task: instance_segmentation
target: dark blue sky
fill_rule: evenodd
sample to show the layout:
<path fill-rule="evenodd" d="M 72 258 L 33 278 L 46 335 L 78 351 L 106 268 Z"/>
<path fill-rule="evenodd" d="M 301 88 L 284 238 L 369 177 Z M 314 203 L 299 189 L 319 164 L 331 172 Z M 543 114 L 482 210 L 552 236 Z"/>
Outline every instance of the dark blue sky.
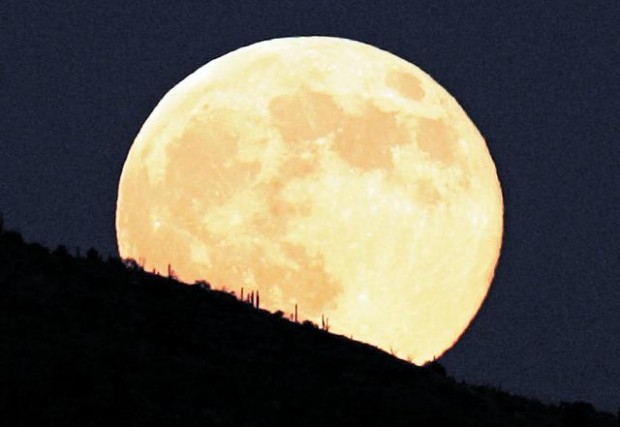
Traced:
<path fill-rule="evenodd" d="M 620 1 L 549 2 L 327 1 L 204 1 L 180 6 L 175 2 L 106 2 L 98 8 L 85 1 L 4 1 L 0 6 L 0 208 L 9 226 L 19 229 L 26 238 L 52 246 L 95 247 L 104 253 L 116 253 L 114 218 L 117 186 L 123 163 L 135 135 L 157 102 L 172 86 L 206 62 L 239 47 L 270 38 L 301 35 L 330 35 L 366 42 L 401 56 L 429 73 L 459 101 L 485 137 L 497 167 L 505 198 L 505 239 L 496 278 L 485 305 L 460 342 L 442 359 L 450 373 L 467 381 L 498 386 L 506 390 L 548 400 L 585 400 L 610 411 L 620 407 L 620 251 L 619 243 L 620 91 Z"/>

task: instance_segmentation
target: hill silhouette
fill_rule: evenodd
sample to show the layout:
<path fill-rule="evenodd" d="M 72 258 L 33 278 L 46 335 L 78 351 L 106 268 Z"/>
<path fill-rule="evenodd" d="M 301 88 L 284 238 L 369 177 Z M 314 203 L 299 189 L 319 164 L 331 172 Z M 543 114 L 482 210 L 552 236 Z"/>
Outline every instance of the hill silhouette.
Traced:
<path fill-rule="evenodd" d="M 145 273 L 134 263 L 112 258 L 103 261 L 95 250 L 89 250 L 85 257 L 73 256 L 62 246 L 52 252 L 38 243 L 25 243 L 19 233 L 5 230 L 0 219 L 0 420 L 14 420 L 7 425 L 103 425 L 266 426 L 432 426 L 618 426 L 618 419 L 610 414 L 598 412 L 588 403 L 578 402 L 550 405 L 487 387 L 466 385 L 449 377 L 438 362 L 425 367 L 414 366 L 374 347 L 326 332 L 312 325 L 296 323 L 241 301 L 227 292 L 179 283 L 171 278 Z"/>

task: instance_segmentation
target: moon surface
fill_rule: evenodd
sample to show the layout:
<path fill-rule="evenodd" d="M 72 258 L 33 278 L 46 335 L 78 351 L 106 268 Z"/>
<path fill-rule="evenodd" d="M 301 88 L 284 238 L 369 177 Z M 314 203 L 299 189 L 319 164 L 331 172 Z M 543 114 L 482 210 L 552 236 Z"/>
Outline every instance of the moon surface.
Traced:
<path fill-rule="evenodd" d="M 454 98 L 425 72 L 395 55 L 363 43 L 331 37 L 298 37 L 264 41 L 234 51 L 205 64 L 169 91 L 146 120 L 131 148 L 120 178 L 116 220 L 120 257 L 137 259 L 147 270 L 166 271 L 169 264 L 182 281 L 207 280 L 216 287 L 259 291 L 263 308 L 291 312 L 298 303 L 300 318 L 318 322 L 322 315 L 328 316 L 331 330 L 386 349 L 420 364 L 440 356 L 455 343 L 475 316 L 489 289 L 500 252 L 503 226 L 503 200 L 496 170 L 483 137 Z"/>

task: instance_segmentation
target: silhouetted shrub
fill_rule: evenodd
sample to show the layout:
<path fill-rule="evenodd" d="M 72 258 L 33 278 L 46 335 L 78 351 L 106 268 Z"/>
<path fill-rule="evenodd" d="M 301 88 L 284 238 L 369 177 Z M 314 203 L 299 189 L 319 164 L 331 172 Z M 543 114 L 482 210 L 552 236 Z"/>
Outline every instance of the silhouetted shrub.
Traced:
<path fill-rule="evenodd" d="M 10 246 L 19 246 L 23 244 L 24 243 L 23 238 L 19 232 L 13 231 L 8 231 L 3 234 L 3 240 Z"/>
<path fill-rule="evenodd" d="M 424 363 L 424 367 L 438 374 L 443 377 L 446 377 L 447 373 L 445 367 L 439 363 L 435 358 L 434 360 L 425 364 Z"/>
<path fill-rule="evenodd" d="M 315 329 L 318 329 L 318 325 L 313 322 L 309 320 L 305 320 L 302 322 L 302 326 Z"/>
<path fill-rule="evenodd" d="M 197 286 L 202 289 L 206 290 L 210 290 L 211 288 L 211 284 L 208 282 L 204 280 L 198 280 L 196 281 L 195 281 L 194 285 Z"/>
<path fill-rule="evenodd" d="M 37 258 L 41 258 L 46 256 L 50 253 L 49 252 L 48 248 L 47 248 L 42 245 L 38 243 L 32 243 L 28 244 L 28 249 L 31 254 Z"/>
<path fill-rule="evenodd" d="M 275 317 L 282 318 L 284 317 L 284 312 L 280 310 L 275 311 L 277 312 L 275 312 L 271 314 Z"/>
<path fill-rule="evenodd" d="M 120 269 L 126 267 L 123 262 L 119 257 L 112 255 L 108 255 L 107 262 L 107 264 L 111 266 L 116 269 Z"/>
<path fill-rule="evenodd" d="M 580 401 L 574 402 L 561 402 L 559 406 L 563 413 L 562 418 L 562 425 L 568 427 L 574 427 L 591 425 L 590 421 L 596 412 L 593 406 L 588 403 Z"/>
<path fill-rule="evenodd" d="M 138 263 L 135 259 L 131 258 L 127 258 L 122 261 L 127 270 L 132 271 L 144 271 L 142 267 Z"/>
<path fill-rule="evenodd" d="M 93 248 L 90 248 L 87 252 L 86 256 L 87 260 L 94 262 L 102 261 L 101 260 L 100 256 L 97 250 Z"/>
<path fill-rule="evenodd" d="M 67 258 L 69 257 L 69 253 L 67 248 L 63 245 L 59 245 L 53 252 L 53 256 L 54 255 L 58 257 Z"/>

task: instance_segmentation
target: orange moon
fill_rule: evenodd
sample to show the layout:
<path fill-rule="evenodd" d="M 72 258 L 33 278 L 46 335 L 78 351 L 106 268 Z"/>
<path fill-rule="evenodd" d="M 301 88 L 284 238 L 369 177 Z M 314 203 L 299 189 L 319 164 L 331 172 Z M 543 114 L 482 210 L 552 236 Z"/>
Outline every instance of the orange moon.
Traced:
<path fill-rule="evenodd" d="M 331 330 L 391 351 L 420 365 L 440 356 L 456 342 L 477 313 L 489 289 L 500 252 L 503 226 L 503 199 L 495 167 L 483 137 L 454 98 L 425 72 L 395 55 L 363 43 L 332 37 L 299 37 L 270 40 L 244 47 L 211 61 L 184 79 L 166 94 L 143 125 L 130 150 L 120 178 L 116 222 L 120 257 L 137 259 L 148 270 L 166 271 L 169 263 L 182 281 L 208 280 L 213 286 L 259 291 L 263 308 L 291 312 L 298 303 L 299 317 L 319 323 L 322 315 L 328 316 Z"/>

